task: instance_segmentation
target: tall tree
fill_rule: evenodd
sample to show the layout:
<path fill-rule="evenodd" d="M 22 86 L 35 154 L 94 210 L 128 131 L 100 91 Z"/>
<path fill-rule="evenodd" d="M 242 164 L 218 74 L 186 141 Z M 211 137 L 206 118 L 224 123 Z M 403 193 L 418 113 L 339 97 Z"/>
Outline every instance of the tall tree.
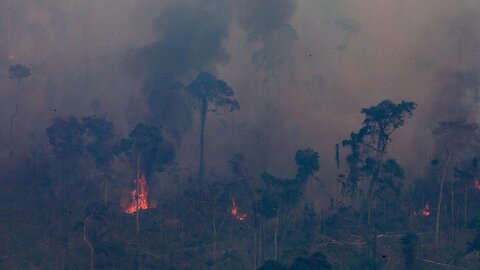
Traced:
<path fill-rule="evenodd" d="M 63 249 L 61 262 L 63 270 L 67 258 L 68 242 L 68 233 L 71 226 L 72 218 L 72 206 L 77 203 L 82 203 L 74 200 L 70 195 L 74 185 L 74 180 L 79 172 L 79 160 L 84 154 L 84 138 L 83 136 L 85 131 L 83 125 L 75 117 L 65 118 L 56 118 L 51 126 L 47 128 L 47 133 L 49 141 L 55 155 L 55 161 L 58 173 L 56 174 L 59 179 L 60 184 L 61 196 L 63 204 L 61 211 L 62 215 L 61 218 L 63 225 L 62 234 L 61 234 Z"/>
<path fill-rule="evenodd" d="M 106 206 L 108 195 L 108 183 L 113 174 L 111 166 L 114 158 L 115 144 L 115 132 L 113 123 L 104 119 L 93 117 L 86 117 L 82 119 L 82 123 L 85 129 L 86 141 L 85 149 L 87 153 L 93 157 L 96 167 L 102 174 L 100 181 L 103 181 L 104 185 L 104 192 L 103 197 L 104 203 Z"/>
<path fill-rule="evenodd" d="M 213 75 L 202 71 L 185 89 L 199 102 L 200 120 L 200 155 L 198 175 L 201 189 L 203 189 L 204 181 L 204 163 L 205 129 L 207 114 L 209 111 L 219 114 L 219 113 L 232 112 L 240 108 L 239 102 L 235 99 L 233 99 L 234 91 L 226 82 L 218 79 Z"/>
<path fill-rule="evenodd" d="M 352 133 L 349 139 L 343 141 L 343 146 L 349 146 L 352 152 L 347 156 L 347 162 L 349 166 L 349 181 L 354 190 L 356 187 L 356 183 L 366 176 L 370 180 L 367 186 L 367 191 L 364 203 L 366 210 L 367 224 L 371 225 L 371 214 L 376 185 L 380 182 L 381 171 L 385 163 L 385 157 L 394 132 L 405 124 L 406 118 L 411 116 L 416 104 L 412 102 L 403 101 L 397 104 L 389 100 L 385 100 L 376 105 L 368 108 L 364 108 L 360 111 L 365 115 L 362 128 L 357 132 Z"/>
<path fill-rule="evenodd" d="M 259 201 L 255 202 L 254 208 L 254 212 L 266 218 L 271 218 L 275 217 L 275 222 L 273 242 L 274 248 L 274 261 L 277 261 L 279 252 L 280 226 L 280 215 L 285 216 L 287 221 L 291 218 L 290 215 L 294 209 L 304 197 L 306 185 L 309 177 L 319 170 L 320 166 L 319 158 L 319 154 L 311 148 L 298 150 L 295 155 L 295 160 L 297 167 L 297 172 L 294 179 L 283 179 L 275 177 L 267 172 L 263 172 L 261 176 L 264 186 L 259 189 L 260 196 Z M 259 252 L 262 253 L 262 247 L 259 243 Z M 262 228 L 262 223 L 260 220 L 260 228 Z M 263 260 L 259 254 L 260 262 Z"/>
<path fill-rule="evenodd" d="M 441 209 L 442 205 L 445 182 L 449 174 L 449 171 L 452 160 L 456 157 L 456 152 L 460 152 L 461 150 L 465 150 L 465 147 L 469 148 L 473 148 L 473 146 L 478 146 L 479 139 L 476 133 L 478 129 L 478 125 L 459 120 L 460 121 L 454 121 L 440 122 L 438 126 L 433 129 L 433 134 L 440 137 L 441 139 L 444 150 L 445 159 L 441 173 L 439 175 L 439 189 L 436 213 L 435 228 L 435 246 L 438 247 L 440 228 Z M 432 164 L 436 164 L 439 162 L 435 162 Z"/>
<path fill-rule="evenodd" d="M 25 66 L 23 65 L 18 64 L 16 65 L 10 65 L 9 70 L 9 75 L 10 79 L 14 79 L 17 80 L 17 84 L 18 86 L 16 99 L 15 106 L 15 110 L 10 119 L 10 156 L 14 155 L 13 154 L 13 143 L 14 123 L 15 119 L 18 113 L 19 107 L 20 98 L 21 90 L 21 81 L 31 75 L 31 70 Z"/>
<path fill-rule="evenodd" d="M 401 239 L 401 248 L 403 255 L 405 269 L 415 269 L 415 262 L 417 250 L 419 246 L 419 242 L 420 240 L 416 233 L 406 233 Z"/>
<path fill-rule="evenodd" d="M 140 189 L 140 173 L 148 176 L 152 174 L 154 170 L 161 171 L 165 169 L 165 166 L 173 161 L 175 157 L 174 145 L 164 140 L 160 128 L 156 126 L 141 123 L 136 125 L 134 129 L 130 133 L 128 137 L 121 140 L 116 153 L 118 155 L 125 154 L 133 168 L 137 171 L 136 176 L 137 182 L 136 180 L 137 197 Z M 137 202 L 136 221 L 136 232 L 138 236 L 140 232 L 140 214 L 138 210 L 138 202 L 140 198 L 135 198 Z"/>

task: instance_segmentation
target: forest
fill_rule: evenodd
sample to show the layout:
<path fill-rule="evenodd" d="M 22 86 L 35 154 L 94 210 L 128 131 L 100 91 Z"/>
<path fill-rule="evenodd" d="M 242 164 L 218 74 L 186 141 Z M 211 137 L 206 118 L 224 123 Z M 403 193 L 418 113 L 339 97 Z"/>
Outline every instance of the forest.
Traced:
<path fill-rule="evenodd" d="M 0 269 L 46 269 L 285 270 L 480 269 L 480 34 L 479 1 L 469 0 L 459 3 L 440 0 L 434 5 L 415 1 L 271 0 L 190 0 L 86 1 L 41 0 L 37 1 L 0 1 L 0 244 Z"/>
<path fill-rule="evenodd" d="M 33 151 L 20 157 L 12 147 L 9 152 L 8 163 L 2 168 L 2 179 L 13 179 L 2 184 L 2 242 L 3 264 L 6 269 L 290 269 L 434 269 L 444 267 L 468 269 L 479 265 L 478 256 L 480 249 L 480 187 L 478 150 L 480 143 L 477 124 L 463 121 L 439 122 L 432 131 L 439 149 L 438 157 L 430 161 L 428 175 L 413 183 L 405 183 L 404 169 L 389 152 L 396 131 L 402 128 L 415 113 L 416 103 L 408 101 L 394 102 L 386 100 L 358 111 L 364 118 L 359 129 L 334 146 L 337 172 L 335 193 L 331 197 L 328 207 L 317 209 L 305 194 L 312 181 L 326 181 L 315 176 L 321 169 L 320 154 L 312 148 L 298 149 L 290 159 L 296 163 L 296 175 L 277 176 L 265 171 L 258 175 L 250 175 L 249 162 L 240 151 L 226 161 L 230 171 L 220 174 L 206 173 L 205 135 L 208 114 L 228 114 L 241 108 L 233 89 L 225 82 L 209 73 L 202 72 L 183 89 L 196 104 L 200 122 L 198 168 L 185 179 L 178 170 L 175 143 L 164 135 L 162 128 L 153 124 L 139 123 L 123 138 L 116 133 L 114 122 L 96 115 L 81 117 L 56 117 L 45 130 L 49 146 L 46 152 Z M 30 76 L 31 70 L 22 64 L 9 67 L 10 78 L 21 82 Z M 18 109 L 18 104 L 11 117 L 10 135 L 11 147 L 15 137 L 14 122 Z M 345 149 L 346 156 L 340 156 L 340 148 Z"/>

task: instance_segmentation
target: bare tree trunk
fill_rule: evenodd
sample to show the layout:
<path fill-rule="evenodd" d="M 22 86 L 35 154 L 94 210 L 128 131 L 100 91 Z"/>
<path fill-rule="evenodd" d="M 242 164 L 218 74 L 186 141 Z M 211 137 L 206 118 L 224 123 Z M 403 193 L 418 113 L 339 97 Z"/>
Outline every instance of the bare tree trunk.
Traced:
<path fill-rule="evenodd" d="M 274 236 L 274 240 L 275 254 L 274 261 L 277 262 L 278 258 L 278 236 L 279 222 L 279 218 L 280 208 L 278 208 L 277 211 L 276 223 Z"/>
<path fill-rule="evenodd" d="M 255 220 L 254 231 L 253 229 L 254 233 L 253 250 L 253 270 L 257 270 L 257 231 L 256 222 Z"/>
<path fill-rule="evenodd" d="M 107 206 L 107 199 L 108 201 L 107 197 L 108 183 L 108 179 L 103 180 L 105 181 L 104 184 L 104 205 Z"/>
<path fill-rule="evenodd" d="M 216 226 L 215 217 L 213 219 L 213 269 L 216 269 L 216 250 L 217 240 L 216 242 L 217 234 L 217 230 Z"/>
<path fill-rule="evenodd" d="M 9 140 L 10 144 L 10 149 L 9 154 L 10 158 L 10 162 L 12 162 L 13 154 L 13 147 L 14 149 L 13 142 L 14 124 L 14 122 L 19 110 L 20 92 L 20 79 L 18 79 L 18 84 L 17 95 L 16 99 L 15 110 L 13 114 L 10 119 L 10 136 Z"/>
<path fill-rule="evenodd" d="M 208 107 L 208 104 L 206 100 L 202 100 L 201 103 L 201 115 L 200 138 L 200 153 L 199 170 L 198 175 L 199 173 L 199 178 L 200 188 L 203 193 L 204 179 L 204 150 L 205 138 L 204 140 L 205 126 Z"/>
<path fill-rule="evenodd" d="M 135 198 L 136 202 L 136 233 L 137 237 L 139 237 L 140 227 L 140 219 L 139 202 L 140 184 L 140 153 L 138 154 L 137 163 L 137 173 L 136 190 L 136 194 Z"/>
<path fill-rule="evenodd" d="M 445 144 L 445 146 L 447 154 L 447 159 L 444 166 L 442 176 L 440 183 L 440 188 L 437 206 L 436 220 L 435 231 L 435 247 L 438 248 L 438 244 L 439 232 L 440 221 L 441 205 L 443 197 L 443 191 L 444 185 L 448 170 L 449 162 L 450 164 L 451 155 L 448 148 L 448 144 Z"/>
<path fill-rule="evenodd" d="M 451 227 L 452 225 L 451 232 L 451 237 L 453 242 L 455 243 L 454 234 L 455 226 L 454 209 L 454 183 L 455 182 L 451 181 Z"/>
<path fill-rule="evenodd" d="M 88 246 L 90 250 L 90 270 L 94 270 L 94 250 L 93 246 L 88 238 L 87 233 L 87 224 L 90 219 L 90 216 L 84 219 L 83 230 L 83 239 Z"/>
<path fill-rule="evenodd" d="M 465 186 L 464 191 L 464 225 L 468 224 L 467 223 L 467 206 L 468 194 L 468 190 Z"/>
<path fill-rule="evenodd" d="M 258 258 L 259 256 L 259 265 L 262 265 L 263 261 L 263 251 L 262 253 L 263 249 L 262 241 L 263 235 L 262 237 L 263 232 L 262 234 L 263 229 L 263 225 L 264 224 L 260 223 L 259 240 L 259 253 Z"/>
<path fill-rule="evenodd" d="M 379 157 L 377 167 L 374 172 L 369 186 L 368 196 L 368 200 L 367 205 L 368 203 L 367 214 L 367 225 L 371 225 L 371 215 L 373 204 L 373 194 L 375 182 L 377 182 L 383 161 L 384 152 L 385 152 L 383 148 L 382 150 Z"/>
<path fill-rule="evenodd" d="M 339 174 L 340 168 L 340 161 L 339 148 L 340 148 L 339 144 L 336 144 L 335 147 L 336 153 L 335 157 L 336 165 L 336 175 L 337 179 L 336 188 L 336 207 L 338 210 L 339 206 L 339 192 L 340 178 Z"/>

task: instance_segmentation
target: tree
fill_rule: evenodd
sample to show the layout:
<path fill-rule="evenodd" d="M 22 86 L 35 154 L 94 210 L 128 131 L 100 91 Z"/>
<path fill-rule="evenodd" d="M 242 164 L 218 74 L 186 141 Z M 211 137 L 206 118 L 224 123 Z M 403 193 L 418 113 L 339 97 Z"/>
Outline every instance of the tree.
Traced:
<path fill-rule="evenodd" d="M 161 129 L 154 125 L 139 123 L 134 128 L 129 134 L 127 138 L 121 139 L 116 151 L 116 155 L 125 154 L 133 168 L 137 168 L 147 175 L 149 175 L 154 171 L 163 171 L 167 165 L 173 161 L 175 157 L 175 150 L 174 145 L 163 138 Z"/>
<path fill-rule="evenodd" d="M 17 80 L 18 84 L 17 94 L 15 106 L 15 110 L 13 114 L 10 119 L 10 156 L 14 155 L 13 154 L 13 137 L 14 125 L 14 121 L 18 113 L 19 107 L 20 96 L 21 86 L 21 80 L 25 79 L 31 75 L 31 70 L 25 66 L 23 65 L 18 64 L 16 65 L 10 65 L 9 70 L 9 75 L 10 79 L 14 79 Z"/>
<path fill-rule="evenodd" d="M 333 269 L 331 265 L 328 261 L 326 256 L 319 252 L 317 252 L 306 258 L 302 257 L 300 257 L 295 259 L 294 263 L 290 266 L 289 270 L 328 270 Z"/>
<path fill-rule="evenodd" d="M 420 240 L 416 233 L 406 233 L 401 239 L 401 248 L 404 258 L 404 263 L 405 269 L 415 269 L 415 264 L 416 254 L 419 244 L 419 240 Z"/>
<path fill-rule="evenodd" d="M 287 267 L 282 264 L 281 263 L 270 260 L 266 261 L 258 270 L 287 270 Z"/>
<path fill-rule="evenodd" d="M 106 206 L 108 193 L 108 182 L 112 175 L 112 171 L 111 167 L 114 159 L 115 149 L 115 131 L 113 123 L 104 119 L 93 117 L 86 117 L 82 119 L 82 123 L 85 129 L 86 137 L 85 141 L 89 142 L 85 146 L 86 152 L 94 158 L 96 167 L 103 173 L 102 179 L 104 183 L 104 203 Z"/>
<path fill-rule="evenodd" d="M 319 160 L 319 154 L 315 151 L 313 149 L 307 148 L 309 149 L 299 150 L 297 151 L 295 156 L 295 160 L 297 167 L 297 171 L 296 178 L 304 180 L 320 169 Z"/>
<path fill-rule="evenodd" d="M 292 209 L 297 206 L 302 199 L 304 194 L 306 184 L 310 176 L 319 170 L 319 154 L 312 149 L 308 148 L 302 150 L 298 150 L 295 155 L 295 160 L 297 167 L 297 172 L 294 179 L 280 179 L 264 171 L 261 175 L 264 187 L 259 189 L 260 199 L 254 204 L 254 212 L 266 218 L 270 218 L 275 217 L 274 240 L 273 238 L 275 254 L 274 261 L 277 261 L 279 252 L 280 213 L 283 213 L 287 220 Z M 260 243 L 259 252 L 263 251 Z M 260 223 L 261 228 L 262 224 Z"/>
<path fill-rule="evenodd" d="M 439 181 L 439 192 L 437 206 L 435 225 L 435 246 L 438 247 L 439 234 L 440 230 L 440 221 L 442 201 L 443 199 L 444 185 L 447 178 L 450 164 L 454 155 L 454 150 L 462 150 L 462 147 L 473 148 L 472 146 L 478 146 L 478 136 L 475 134 L 478 129 L 478 125 L 459 120 L 457 121 L 452 121 L 440 122 L 438 126 L 433 129 L 433 134 L 437 136 L 441 137 L 445 152 L 446 155 Z"/>
<path fill-rule="evenodd" d="M 352 189 L 357 189 L 357 182 L 366 177 L 370 179 L 367 185 L 367 191 L 364 203 L 366 210 L 367 224 L 371 225 L 371 215 L 376 185 L 380 182 L 380 176 L 384 163 L 384 159 L 388 149 L 388 146 L 392 139 L 392 135 L 396 130 L 404 125 L 407 117 L 411 116 L 413 111 L 416 107 L 416 103 L 403 101 L 397 104 L 389 100 L 385 100 L 376 105 L 368 108 L 364 108 L 360 111 L 365 115 L 362 128 L 357 132 L 352 133 L 349 139 L 343 141 L 343 146 L 350 147 L 351 152 L 347 157 L 347 162 L 349 166 L 349 176 L 348 180 Z"/>
<path fill-rule="evenodd" d="M 214 75 L 204 72 L 198 74 L 195 80 L 190 83 L 185 89 L 199 102 L 200 120 L 200 149 L 199 172 L 198 171 L 200 186 L 203 190 L 204 172 L 204 147 L 205 141 L 204 137 L 207 113 L 210 111 L 215 113 L 232 112 L 240 108 L 239 102 L 234 98 L 233 100 L 234 90 L 223 81 L 217 79 Z"/>
<path fill-rule="evenodd" d="M 54 153 L 59 173 L 57 174 L 60 179 L 61 196 L 63 204 L 63 208 L 61 209 L 63 226 L 62 243 L 63 244 L 62 263 L 66 260 L 66 252 L 68 248 L 68 229 L 70 226 L 71 221 L 72 205 L 79 202 L 73 200 L 69 195 L 73 185 L 72 180 L 77 176 L 79 164 L 78 163 L 79 159 L 84 155 L 84 137 L 83 137 L 85 130 L 83 125 L 74 117 L 64 119 L 62 118 L 56 118 L 51 126 L 47 128 L 47 133 L 49 141 Z"/>
<path fill-rule="evenodd" d="M 125 154 L 129 161 L 130 161 L 131 167 L 136 169 L 136 190 L 137 198 L 135 198 L 137 203 L 136 220 L 136 234 L 139 235 L 140 231 L 140 211 L 138 211 L 138 197 L 140 193 L 140 175 L 150 176 L 154 170 L 161 171 L 165 170 L 165 166 L 173 161 L 175 157 L 175 150 L 172 144 L 164 140 L 161 131 L 161 129 L 153 125 L 138 123 L 130 133 L 128 137 L 121 140 L 116 152 L 117 155 Z"/>

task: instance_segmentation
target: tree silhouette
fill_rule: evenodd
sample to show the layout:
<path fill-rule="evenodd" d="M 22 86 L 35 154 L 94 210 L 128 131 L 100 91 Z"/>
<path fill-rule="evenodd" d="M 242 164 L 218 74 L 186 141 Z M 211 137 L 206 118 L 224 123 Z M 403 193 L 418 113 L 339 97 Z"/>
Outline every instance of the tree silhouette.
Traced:
<path fill-rule="evenodd" d="M 115 132 L 113 123 L 104 119 L 93 117 L 86 117 L 82 119 L 82 123 L 85 129 L 86 141 L 88 142 L 85 146 L 86 152 L 93 157 L 95 164 L 99 171 L 101 171 L 103 175 L 101 180 L 104 184 L 104 203 L 106 206 L 108 195 L 108 184 L 109 180 L 112 176 L 112 169 L 111 167 L 114 159 L 115 149 Z"/>
<path fill-rule="evenodd" d="M 371 224 L 371 213 L 375 190 L 375 186 L 379 183 L 384 161 L 388 146 L 391 141 L 391 136 L 396 130 L 404 125 L 406 118 L 411 116 L 416 104 L 412 102 L 403 101 L 397 104 L 389 100 L 385 100 L 376 105 L 368 108 L 364 108 L 360 111 L 365 115 L 362 128 L 357 132 L 352 133 L 349 139 L 343 141 L 343 146 L 350 147 L 351 152 L 347 157 L 347 162 L 349 166 L 349 177 L 348 179 L 351 189 L 357 189 L 357 182 L 366 176 L 370 178 L 370 182 L 368 184 L 366 197 L 364 201 L 367 211 L 367 224 Z"/>
<path fill-rule="evenodd" d="M 440 122 L 433 130 L 433 134 L 441 137 L 446 157 L 443 166 L 439 181 L 439 192 L 437 204 L 435 227 L 435 246 L 438 247 L 440 228 L 440 223 L 441 209 L 445 182 L 447 178 L 450 165 L 456 153 L 464 147 L 472 148 L 472 146 L 478 145 L 479 139 L 476 133 L 478 130 L 478 125 L 474 123 L 468 123 L 462 120 L 457 121 L 450 121 Z M 432 165 L 439 165 L 437 163 Z"/>
<path fill-rule="evenodd" d="M 419 242 L 420 240 L 416 233 L 406 233 L 401 239 L 401 248 L 404 258 L 404 263 L 405 269 L 415 269 L 415 262 L 417 250 L 419 246 Z"/>
<path fill-rule="evenodd" d="M 14 155 L 13 154 L 13 143 L 14 123 L 15 119 L 18 113 L 19 107 L 20 96 L 21 86 L 21 80 L 25 79 L 31 75 L 31 70 L 25 66 L 23 65 L 18 64 L 16 65 L 10 65 L 9 70 L 9 78 L 17 80 L 18 85 L 16 101 L 15 106 L 15 110 L 13 114 L 10 119 L 10 156 Z"/>
<path fill-rule="evenodd" d="M 201 190 L 203 190 L 204 172 L 204 149 L 205 141 L 204 137 L 207 114 L 209 111 L 219 114 L 219 113 L 232 112 L 240 108 L 239 102 L 234 98 L 233 100 L 234 90 L 223 81 L 218 79 L 213 75 L 202 71 L 185 89 L 199 102 L 200 120 L 200 152 L 199 169 L 198 173 Z"/>
<path fill-rule="evenodd" d="M 161 131 L 157 126 L 140 123 L 135 126 L 135 127 L 130 133 L 128 137 L 121 140 L 117 148 L 116 154 L 118 155 L 125 154 L 130 163 L 131 167 L 136 169 L 136 179 L 140 179 L 140 174 L 150 175 L 154 170 L 163 171 L 166 165 L 174 160 L 175 156 L 175 150 L 172 144 L 164 140 Z M 136 211 L 136 234 L 139 235 L 140 231 L 140 211 Z M 137 194 L 139 194 L 140 186 L 140 181 L 136 181 Z M 137 203 L 138 205 L 138 198 L 136 198 Z"/>

